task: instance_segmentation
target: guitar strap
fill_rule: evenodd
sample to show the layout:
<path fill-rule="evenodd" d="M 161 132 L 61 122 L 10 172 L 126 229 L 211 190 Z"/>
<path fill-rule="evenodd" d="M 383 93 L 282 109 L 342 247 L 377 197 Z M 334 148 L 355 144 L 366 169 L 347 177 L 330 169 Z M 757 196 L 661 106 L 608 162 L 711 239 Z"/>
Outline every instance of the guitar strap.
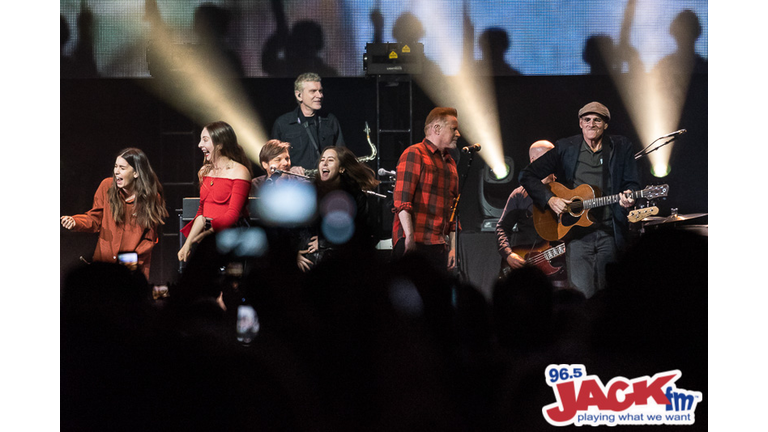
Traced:
<path fill-rule="evenodd" d="M 603 161 L 603 187 L 604 194 L 611 194 L 612 189 L 611 184 L 610 165 L 613 158 L 613 153 L 614 147 L 612 139 L 609 137 L 607 137 L 608 150 L 607 155 L 607 160 Z"/>
<path fill-rule="evenodd" d="M 607 138 L 607 146 L 604 146 L 603 150 L 602 173 L 602 196 L 612 195 L 612 190 L 610 170 L 610 165 L 613 154 L 613 143 L 609 136 Z M 603 215 L 603 220 L 607 220 L 608 226 L 612 225 L 612 217 L 607 217 L 613 213 L 611 206 L 605 206 L 600 211 Z"/>
<path fill-rule="evenodd" d="M 306 121 L 301 123 L 304 127 L 310 140 L 314 147 L 317 153 L 318 155 L 320 151 L 319 144 L 313 133 L 309 130 L 309 120 Z M 319 117 L 316 119 L 318 123 L 317 126 L 318 136 L 319 134 Z"/>
<path fill-rule="evenodd" d="M 609 151 L 607 160 L 605 160 L 605 153 L 604 158 L 602 162 L 602 181 L 601 190 L 603 196 L 610 195 L 612 190 L 611 188 L 610 171 L 610 156 L 611 152 Z"/>

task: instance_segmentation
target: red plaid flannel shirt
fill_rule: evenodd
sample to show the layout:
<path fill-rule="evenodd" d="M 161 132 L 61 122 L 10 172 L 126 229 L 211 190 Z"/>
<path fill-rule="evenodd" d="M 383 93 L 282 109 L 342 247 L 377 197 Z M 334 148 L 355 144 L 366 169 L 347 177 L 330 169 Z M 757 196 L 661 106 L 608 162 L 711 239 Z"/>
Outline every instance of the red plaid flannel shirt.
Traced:
<path fill-rule="evenodd" d="M 456 224 L 450 222 L 452 207 L 458 194 L 458 175 L 456 163 L 448 152 L 442 154 L 433 143 L 426 140 L 408 147 L 400 157 L 397 167 L 397 178 L 394 191 L 394 203 L 393 244 L 405 236 L 397 213 L 404 210 L 410 213 L 412 218 L 415 243 L 430 244 L 446 244 L 445 236 L 456 229 Z"/>

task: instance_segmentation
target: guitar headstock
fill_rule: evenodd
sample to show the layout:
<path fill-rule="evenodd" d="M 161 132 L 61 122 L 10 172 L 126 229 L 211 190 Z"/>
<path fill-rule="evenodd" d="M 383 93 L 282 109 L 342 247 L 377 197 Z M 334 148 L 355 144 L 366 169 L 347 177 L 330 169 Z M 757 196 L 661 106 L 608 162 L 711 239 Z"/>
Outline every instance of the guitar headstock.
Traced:
<path fill-rule="evenodd" d="M 647 186 L 644 190 L 640 191 L 640 198 L 653 199 L 661 197 L 666 197 L 669 191 L 669 187 L 666 183 L 662 185 Z"/>
<path fill-rule="evenodd" d="M 651 207 L 643 208 L 630 211 L 628 215 L 628 219 L 630 223 L 635 223 L 644 219 L 649 216 L 656 215 L 659 211 L 658 207 L 655 206 Z"/>

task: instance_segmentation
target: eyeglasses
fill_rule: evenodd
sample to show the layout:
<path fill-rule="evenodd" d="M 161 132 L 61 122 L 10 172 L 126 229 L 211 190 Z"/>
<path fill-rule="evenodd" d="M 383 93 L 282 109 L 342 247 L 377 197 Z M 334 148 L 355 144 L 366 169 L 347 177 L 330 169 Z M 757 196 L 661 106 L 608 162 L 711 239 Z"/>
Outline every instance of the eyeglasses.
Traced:
<path fill-rule="evenodd" d="M 604 123 L 603 119 L 599 117 L 582 117 L 580 120 L 586 124 L 594 123 L 596 125 L 600 125 Z"/>

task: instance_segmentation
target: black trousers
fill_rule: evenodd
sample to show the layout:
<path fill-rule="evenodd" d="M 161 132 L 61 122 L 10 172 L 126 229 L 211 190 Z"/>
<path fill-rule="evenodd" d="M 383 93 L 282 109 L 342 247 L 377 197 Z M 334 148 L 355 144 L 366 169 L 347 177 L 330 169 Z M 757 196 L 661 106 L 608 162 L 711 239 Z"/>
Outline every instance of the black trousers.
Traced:
<path fill-rule="evenodd" d="M 419 254 L 429 261 L 432 266 L 439 272 L 447 272 L 448 258 L 448 248 L 446 244 L 426 245 L 428 244 L 417 243 L 415 253 Z M 392 261 L 397 260 L 403 257 L 405 250 L 405 240 L 401 238 L 397 242 L 393 247 L 392 256 Z"/>

